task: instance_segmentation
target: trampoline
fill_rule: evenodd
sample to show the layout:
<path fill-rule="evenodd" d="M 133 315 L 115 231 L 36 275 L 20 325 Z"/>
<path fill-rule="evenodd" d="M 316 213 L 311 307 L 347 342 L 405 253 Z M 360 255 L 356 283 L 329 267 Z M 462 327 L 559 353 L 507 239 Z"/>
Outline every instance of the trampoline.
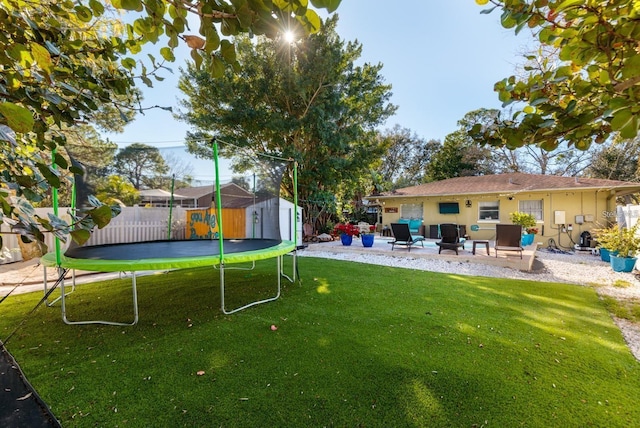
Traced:
<path fill-rule="evenodd" d="M 92 246 L 90 240 L 83 247 L 73 244 L 62 254 L 60 243 L 56 240 L 56 251 L 45 254 L 41 259 L 42 266 L 57 267 L 60 273 L 55 284 L 60 286 L 60 296 L 52 302 L 46 302 L 50 306 L 60 299 L 63 322 L 70 324 L 135 325 L 139 319 L 136 275 L 142 271 L 159 271 L 210 266 L 220 271 L 221 311 L 226 314 L 231 314 L 255 305 L 276 300 L 280 297 L 282 276 L 294 283 L 296 275 L 296 253 L 297 227 L 294 228 L 293 240 L 281 240 L 279 225 L 279 191 L 283 168 L 274 168 L 274 157 L 269 157 L 269 166 L 253 166 L 253 171 L 267 171 L 261 175 L 260 198 L 256 199 L 255 192 L 252 201 L 244 206 L 238 201 L 244 194 L 236 189 L 233 195 L 234 199 L 226 204 L 235 209 L 236 217 L 239 204 L 248 212 L 246 221 L 240 223 L 240 232 L 236 222 L 236 230 L 229 235 L 234 236 L 245 233 L 246 237 L 226 239 L 223 218 L 232 216 L 224 211 L 224 195 L 221 191 L 218 170 L 218 146 L 213 142 L 214 163 L 216 170 L 215 195 L 215 212 L 200 214 L 206 227 L 206 236 L 193 239 L 175 240 L 169 239 L 139 242 L 116 242 Z M 67 316 L 67 296 L 75 290 L 75 270 L 102 272 L 131 272 L 133 321 L 129 322 L 98 320 L 71 321 Z M 277 283 L 274 295 L 268 298 L 254 301 L 234 309 L 227 309 L 225 305 L 225 266 L 235 264 L 252 263 L 254 268 L 257 260 L 276 259 Z M 283 274 L 283 255 L 293 255 L 293 271 L 291 276 Z M 65 287 L 65 275 L 70 269 L 73 273 L 73 288 L 68 293 Z M 260 234 L 256 229 L 259 208 L 261 216 Z M 46 297 L 49 293 L 45 268 L 44 289 Z M 77 191 L 76 199 L 85 196 L 86 191 Z M 286 220 L 295 224 L 297 213 L 293 212 L 293 218 Z M 281 165 L 291 160 L 275 158 Z M 171 213 L 169 215 L 169 236 L 171 236 Z M 297 207 L 297 191 L 294 198 L 294 207 Z M 54 209 L 56 209 L 56 198 L 54 193 Z M 254 174 L 254 193 L 256 187 Z M 295 162 L 293 168 L 295 178 Z M 244 269 L 252 268 L 234 267 Z"/>

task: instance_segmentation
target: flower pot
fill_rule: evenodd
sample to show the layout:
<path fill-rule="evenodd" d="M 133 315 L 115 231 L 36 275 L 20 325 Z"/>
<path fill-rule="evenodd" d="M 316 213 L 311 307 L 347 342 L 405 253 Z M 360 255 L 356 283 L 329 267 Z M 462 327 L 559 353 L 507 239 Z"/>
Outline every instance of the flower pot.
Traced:
<path fill-rule="evenodd" d="M 521 238 L 521 246 L 523 246 L 524 247 L 532 244 L 534 240 L 535 234 L 523 234 Z"/>
<path fill-rule="evenodd" d="M 342 244 L 346 246 L 350 246 L 352 243 L 353 238 L 351 235 L 343 234 L 339 236 L 340 237 Z"/>
<path fill-rule="evenodd" d="M 362 245 L 365 247 L 372 247 L 374 242 L 375 235 L 371 234 L 363 234 L 362 236 L 361 234 Z"/>
<path fill-rule="evenodd" d="M 630 272 L 634 269 L 637 259 L 636 257 L 620 257 L 616 255 L 610 254 L 610 261 L 612 269 L 616 272 Z"/>
<path fill-rule="evenodd" d="M 599 251 L 601 260 L 605 262 L 610 262 L 610 256 L 613 255 L 617 254 L 617 252 L 612 252 L 608 249 L 604 248 L 600 248 Z"/>

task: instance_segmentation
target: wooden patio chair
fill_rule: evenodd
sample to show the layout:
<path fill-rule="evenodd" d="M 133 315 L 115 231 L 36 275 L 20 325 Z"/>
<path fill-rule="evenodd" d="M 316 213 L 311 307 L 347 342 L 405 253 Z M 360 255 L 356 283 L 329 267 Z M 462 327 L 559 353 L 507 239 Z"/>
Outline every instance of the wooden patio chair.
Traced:
<path fill-rule="evenodd" d="M 523 256 L 523 247 L 521 246 L 522 226 L 514 224 L 496 224 L 496 240 L 494 249 L 497 257 L 498 257 L 498 251 L 518 252 L 522 260 Z"/>

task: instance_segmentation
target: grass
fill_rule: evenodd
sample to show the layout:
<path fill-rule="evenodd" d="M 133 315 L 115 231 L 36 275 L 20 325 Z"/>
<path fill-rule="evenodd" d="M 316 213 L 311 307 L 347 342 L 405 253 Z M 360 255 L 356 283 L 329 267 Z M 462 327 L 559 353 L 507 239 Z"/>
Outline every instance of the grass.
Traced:
<path fill-rule="evenodd" d="M 634 299 L 618 299 L 604 295 L 603 302 L 605 306 L 610 313 L 618 318 L 625 319 L 636 323 L 640 322 L 640 300 Z"/>
<path fill-rule="evenodd" d="M 67 326 L 60 319 L 60 307 L 38 309 L 7 344 L 28 377 L 65 427 L 86 426 L 276 426 L 513 427 L 584 426 L 628 427 L 639 421 L 640 364 L 634 359 L 593 288 L 561 284 L 450 275 L 311 258 L 299 258 L 302 284 L 287 284 L 280 300 L 225 317 L 219 310 L 218 274 L 210 269 L 186 270 L 139 278 L 140 323 L 135 327 Z M 131 318 L 129 282 L 108 281 L 82 286 L 68 299 L 69 318 Z M 227 271 L 228 303 L 231 308 L 274 287 L 272 261 L 259 263 L 255 271 Z M 40 293 L 14 296 L 3 303 L 0 332 L 5 338 L 40 298 Z"/>

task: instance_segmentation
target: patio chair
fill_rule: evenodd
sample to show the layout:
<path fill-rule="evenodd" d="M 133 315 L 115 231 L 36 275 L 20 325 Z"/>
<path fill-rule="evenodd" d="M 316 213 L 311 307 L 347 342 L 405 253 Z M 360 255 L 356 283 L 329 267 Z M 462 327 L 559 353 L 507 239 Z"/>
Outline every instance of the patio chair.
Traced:
<path fill-rule="evenodd" d="M 303 226 L 303 242 L 317 242 L 318 238 L 316 234 L 315 234 L 313 230 L 313 226 L 309 223 L 305 223 Z"/>
<path fill-rule="evenodd" d="M 394 241 L 389 242 L 392 246 L 392 252 L 395 245 L 402 245 L 407 247 L 409 252 L 413 245 L 419 243 L 424 249 L 424 237 L 419 235 L 411 235 L 409 225 L 405 223 L 391 223 L 391 227 L 394 238 Z"/>
<path fill-rule="evenodd" d="M 459 229 L 458 225 L 449 223 L 440 224 L 440 228 L 441 240 L 435 244 L 439 246 L 439 255 L 443 249 L 455 251 L 456 255 L 458 255 L 458 248 L 464 248 L 465 239 L 461 238 L 460 237 Z"/>
<path fill-rule="evenodd" d="M 523 257 L 523 247 L 521 246 L 522 226 L 514 224 L 496 224 L 496 237 L 495 248 L 496 258 L 498 255 L 498 251 L 519 252 L 521 260 Z"/>

